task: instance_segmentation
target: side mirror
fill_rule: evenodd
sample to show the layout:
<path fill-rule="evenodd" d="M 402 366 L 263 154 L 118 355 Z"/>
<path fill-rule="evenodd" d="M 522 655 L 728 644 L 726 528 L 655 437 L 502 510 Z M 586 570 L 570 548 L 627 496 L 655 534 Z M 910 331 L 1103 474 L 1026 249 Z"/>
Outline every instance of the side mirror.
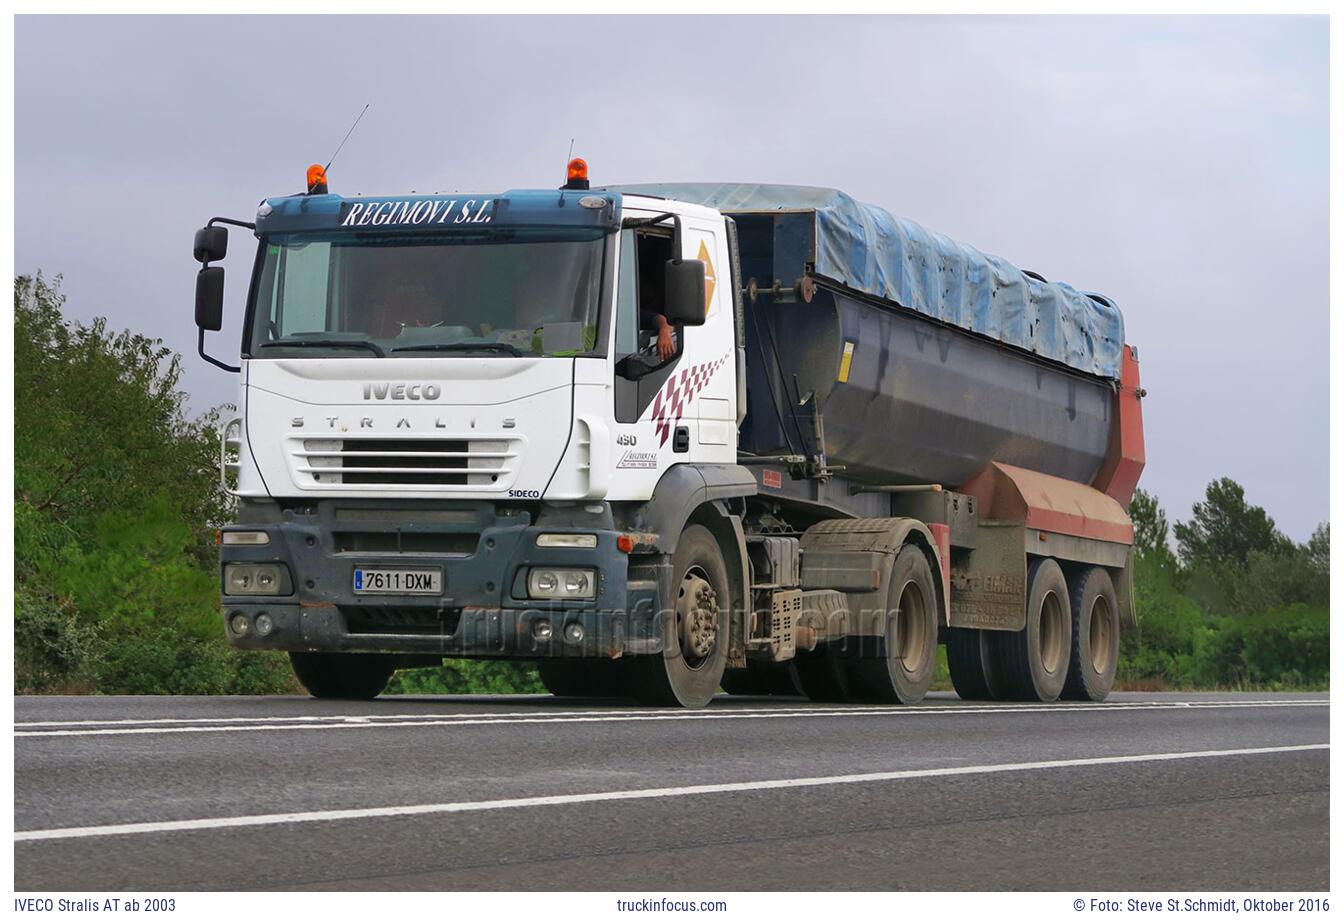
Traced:
<path fill-rule="evenodd" d="M 224 276 L 224 269 L 220 267 L 205 267 L 198 272 L 196 285 L 195 316 L 196 325 L 203 331 L 219 331 L 222 327 Z"/>
<path fill-rule="evenodd" d="M 674 326 L 699 326 L 704 324 L 706 317 L 705 264 L 697 259 L 673 259 L 666 262 L 665 279 L 665 315 L 668 322 Z"/>
<path fill-rule="evenodd" d="M 222 226 L 207 226 L 195 231 L 193 257 L 199 262 L 204 263 L 223 260 L 226 254 L 228 237 L 226 228 Z"/>

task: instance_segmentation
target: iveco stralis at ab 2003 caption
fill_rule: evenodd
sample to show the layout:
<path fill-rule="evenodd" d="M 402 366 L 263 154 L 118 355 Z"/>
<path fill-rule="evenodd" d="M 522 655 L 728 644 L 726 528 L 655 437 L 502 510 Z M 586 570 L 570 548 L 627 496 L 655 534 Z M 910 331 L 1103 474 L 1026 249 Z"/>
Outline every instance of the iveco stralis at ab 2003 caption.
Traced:
<path fill-rule="evenodd" d="M 928 691 L 939 643 L 946 643 L 954 688 L 966 699 L 1103 700 L 1115 680 L 1120 629 L 1133 626 L 1131 497 L 1144 463 L 1138 359 L 1112 301 L 1023 270 L 830 189 L 728 183 L 590 187 L 584 161 L 572 160 L 562 189 L 348 198 L 329 193 L 323 168 L 310 169 L 307 193 L 264 200 L 252 222 L 215 218 L 195 235 L 201 356 L 240 375 L 239 415 L 224 425 L 222 475 L 237 498 L 237 521 L 221 530 L 222 612 L 228 640 L 239 648 L 288 651 L 299 680 L 317 698 L 373 698 L 397 668 L 437 665 L 446 657 L 533 659 L 552 692 L 699 708 L 717 692 L 803 693 L 815 700 L 917 703 Z M 257 239 L 238 366 L 207 354 L 204 333 L 221 329 L 228 226 L 250 229 Z"/>

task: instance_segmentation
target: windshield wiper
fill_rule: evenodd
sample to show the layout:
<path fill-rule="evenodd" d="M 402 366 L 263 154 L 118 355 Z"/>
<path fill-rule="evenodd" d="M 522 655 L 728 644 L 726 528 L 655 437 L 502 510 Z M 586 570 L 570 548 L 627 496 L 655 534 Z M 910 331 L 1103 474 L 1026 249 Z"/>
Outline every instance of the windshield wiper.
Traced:
<path fill-rule="evenodd" d="M 382 358 L 386 357 L 386 352 L 374 342 L 361 340 L 303 338 L 305 339 L 277 340 L 263 343 L 258 347 L 296 347 L 300 348 L 313 347 L 357 348 L 372 351 L 377 357 Z"/>
<path fill-rule="evenodd" d="M 469 343 L 463 342 L 455 343 L 427 343 L 402 346 L 393 348 L 392 352 L 419 351 L 477 351 L 482 350 L 503 352 L 520 358 L 524 353 L 515 346 L 507 343 L 497 342 Z"/>

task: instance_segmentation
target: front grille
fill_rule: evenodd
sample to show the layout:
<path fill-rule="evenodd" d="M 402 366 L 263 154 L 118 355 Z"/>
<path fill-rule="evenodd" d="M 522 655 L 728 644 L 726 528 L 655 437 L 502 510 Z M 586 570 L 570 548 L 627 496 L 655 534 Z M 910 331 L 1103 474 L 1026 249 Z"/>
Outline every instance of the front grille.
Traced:
<path fill-rule="evenodd" d="M 339 439 L 295 438 L 290 439 L 290 455 L 300 484 L 309 487 L 338 489 L 365 486 L 396 486 L 433 490 L 437 487 L 472 488 L 483 491 L 499 491 L 512 476 L 519 453 L 517 439 L 478 440 L 463 438 L 426 439 L 350 438 Z"/>
<path fill-rule="evenodd" d="M 333 534 L 336 553 L 400 553 L 469 556 L 476 551 L 480 535 L 476 533 L 364 532 L 338 531 Z"/>
<path fill-rule="evenodd" d="M 346 622 L 346 629 L 349 634 L 402 635 L 434 635 L 451 636 L 456 632 L 461 616 L 461 608 L 440 609 L 425 607 L 413 607 L 380 606 L 376 607 L 339 607 Z"/>

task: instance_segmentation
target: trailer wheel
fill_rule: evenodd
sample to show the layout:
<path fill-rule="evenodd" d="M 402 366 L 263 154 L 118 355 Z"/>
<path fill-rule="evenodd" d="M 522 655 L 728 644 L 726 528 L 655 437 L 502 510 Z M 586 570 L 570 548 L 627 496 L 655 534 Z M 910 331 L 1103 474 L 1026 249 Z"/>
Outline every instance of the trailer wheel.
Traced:
<path fill-rule="evenodd" d="M 1119 637 L 1119 610 L 1112 577 L 1104 568 L 1092 567 L 1077 573 L 1070 579 L 1073 637 L 1069 671 L 1062 696 L 1067 699 L 1101 701 L 1107 697 L 1114 683 L 1118 661 Z"/>
<path fill-rule="evenodd" d="M 386 687 L 397 666 L 397 655 L 346 653 L 289 652 L 293 673 L 312 697 L 322 699 L 369 700 L 379 695 Z"/>
<path fill-rule="evenodd" d="M 690 525 L 682 533 L 672 559 L 673 585 L 671 609 L 663 612 L 663 653 L 628 660 L 631 692 L 642 702 L 654 705 L 677 705 L 688 708 L 699 708 L 708 704 L 721 684 L 727 660 L 732 599 L 722 552 L 712 534 L 702 525 Z"/>
<path fill-rule="evenodd" d="M 985 630 L 966 628 L 949 628 L 947 632 L 947 657 L 951 681 L 956 692 L 963 701 L 982 701 L 994 699 L 993 682 L 990 670 L 992 663 L 989 638 Z"/>
<path fill-rule="evenodd" d="M 928 559 L 917 545 L 907 544 L 895 555 L 889 581 L 883 635 L 863 638 L 860 643 L 860 654 L 848 661 L 857 686 L 864 699 L 870 702 L 912 704 L 924 699 L 931 683 L 937 654 L 938 624 L 938 605 L 934 579 Z"/>
<path fill-rule="evenodd" d="M 1026 624 L 1023 630 L 1015 632 L 994 632 L 988 638 L 994 653 L 990 686 L 996 697 L 1029 701 L 1052 702 L 1059 698 L 1067 678 L 1072 647 L 1072 618 L 1068 585 L 1058 563 L 1052 559 L 1035 559 L 1029 567 Z M 1002 682 L 1002 692 L 994 685 Z"/>

